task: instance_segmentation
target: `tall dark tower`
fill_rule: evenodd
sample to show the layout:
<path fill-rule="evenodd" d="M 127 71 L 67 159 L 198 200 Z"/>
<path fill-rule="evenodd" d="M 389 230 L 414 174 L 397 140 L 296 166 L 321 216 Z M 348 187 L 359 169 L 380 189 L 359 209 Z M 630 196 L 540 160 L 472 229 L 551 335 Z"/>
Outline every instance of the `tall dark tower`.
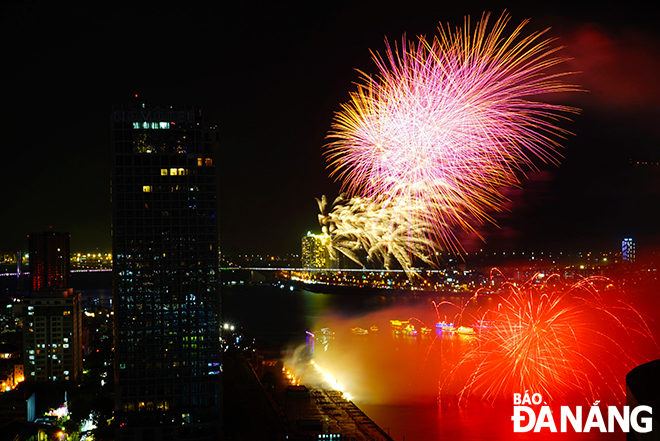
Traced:
<path fill-rule="evenodd" d="M 216 158 L 218 145 L 218 131 L 204 128 L 201 110 L 191 106 L 156 107 L 138 103 L 115 109 L 112 116 L 113 294 L 114 299 L 116 412 L 120 421 L 115 440 L 217 440 L 220 432 L 221 366 L 219 342 L 220 298 L 219 237 Z"/>
<path fill-rule="evenodd" d="M 28 235 L 29 243 L 29 255 L 31 282 L 31 291 L 37 291 L 67 289 L 69 285 L 70 259 L 70 237 L 69 233 L 45 231 L 47 232 L 31 233 Z"/>

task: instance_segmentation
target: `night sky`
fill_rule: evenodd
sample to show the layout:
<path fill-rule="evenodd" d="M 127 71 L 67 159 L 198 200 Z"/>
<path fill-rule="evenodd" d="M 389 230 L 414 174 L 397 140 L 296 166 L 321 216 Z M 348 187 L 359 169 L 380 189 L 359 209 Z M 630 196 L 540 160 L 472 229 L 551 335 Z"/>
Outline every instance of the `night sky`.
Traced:
<path fill-rule="evenodd" d="M 566 47 L 561 54 L 572 58 L 565 68 L 581 72 L 570 79 L 589 91 L 560 97 L 562 103 L 582 108 L 581 114 L 561 126 L 575 133 L 564 142 L 563 163 L 530 173 L 519 189 L 509 191 L 506 211 L 496 216 L 499 227 L 485 226 L 482 230 L 487 244 L 466 240 L 468 250 L 483 248 L 494 250 L 617 249 L 623 236 L 634 236 L 640 248 L 660 244 L 657 228 L 660 211 L 660 166 L 633 166 L 629 162 L 660 162 L 660 43 L 657 19 L 660 7 L 640 2 L 624 2 L 610 8 L 603 2 L 368 2 L 219 2 L 216 8 L 169 3 L 145 5 L 113 3 L 68 9 L 50 2 L 15 2 L 0 9 L 0 30 L 3 49 L 2 90 L 2 185 L 0 189 L 0 252 L 27 249 L 26 233 L 50 228 L 71 233 L 73 251 L 110 250 L 110 113 L 113 106 L 129 102 L 136 93 L 149 104 L 199 104 L 204 110 L 207 125 L 218 125 L 221 132 L 222 212 L 222 252 L 235 254 L 299 252 L 300 238 L 309 230 L 318 230 L 315 196 L 337 196 L 340 186 L 329 178 L 322 152 L 333 117 L 360 77 L 355 68 L 372 74 L 375 69 L 368 50 L 383 51 L 385 36 L 393 41 L 422 34 L 433 35 L 439 22 L 461 25 L 467 13 L 476 21 L 485 9 L 498 17 L 506 8 L 515 24 L 531 17 L 527 32 L 553 27 L 549 34 Z"/>

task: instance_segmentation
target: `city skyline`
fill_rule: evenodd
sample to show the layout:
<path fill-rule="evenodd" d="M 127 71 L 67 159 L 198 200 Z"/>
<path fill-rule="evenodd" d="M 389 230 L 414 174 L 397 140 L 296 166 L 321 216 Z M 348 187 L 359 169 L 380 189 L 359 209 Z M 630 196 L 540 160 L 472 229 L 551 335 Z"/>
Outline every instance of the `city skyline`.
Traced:
<path fill-rule="evenodd" d="M 110 249 L 110 124 L 107 116 L 112 106 L 130 102 L 136 93 L 151 104 L 201 103 L 208 125 L 217 125 L 221 131 L 222 179 L 221 210 L 223 254 L 298 252 L 301 238 L 308 230 L 318 231 L 316 198 L 324 194 L 333 200 L 340 188 L 328 175 L 323 150 L 333 115 L 347 99 L 360 75 L 354 69 L 375 73 L 369 50 L 384 51 L 384 38 L 398 43 L 403 35 L 434 34 L 438 22 L 459 26 L 468 13 L 475 22 L 485 10 L 497 16 L 506 8 L 515 23 L 530 17 L 529 31 L 553 27 L 549 34 L 566 47 L 570 70 L 583 71 L 570 79 L 590 91 L 562 98 L 583 111 L 564 126 L 574 134 L 567 137 L 561 166 L 542 166 L 522 181 L 521 187 L 505 194 L 511 201 L 497 217 L 498 226 L 484 226 L 485 245 L 466 238 L 467 251 L 483 248 L 502 250 L 591 248 L 616 249 L 623 237 L 634 237 L 640 248 L 660 243 L 653 220 L 659 213 L 653 202 L 660 191 L 660 166 L 636 163 L 657 163 L 660 155 L 654 150 L 660 137 L 653 124 L 659 112 L 660 93 L 652 75 L 660 60 L 655 46 L 659 33 L 651 9 L 640 18 L 632 5 L 625 11 L 587 5 L 473 3 L 453 6 L 420 3 L 415 10 L 403 10 L 392 3 L 377 5 L 363 1 L 355 5 L 338 3 L 325 7 L 293 4 L 270 6 L 264 3 L 230 6 L 213 11 L 187 9 L 179 16 L 119 5 L 103 19 L 38 3 L 8 9 L 2 32 L 21 37 L 9 50 L 10 70 L 3 119 L 10 146 L 5 156 L 6 183 L 2 191 L 3 209 L 0 218 L 0 250 L 24 250 L 29 231 L 71 231 L 72 249 Z M 189 70 L 187 57 L 209 60 L 206 68 Z M 150 38 L 155 35 L 169 35 L 177 27 L 192 38 Z M 192 46 L 192 39 L 199 42 L 185 58 L 182 51 Z M 82 40 L 95 44 L 92 52 L 86 50 Z M 114 36 L 109 46 L 101 40 L 106 35 Z M 151 47 L 165 51 L 161 55 L 149 53 Z M 137 29 L 133 34 L 115 30 L 120 29 Z"/>

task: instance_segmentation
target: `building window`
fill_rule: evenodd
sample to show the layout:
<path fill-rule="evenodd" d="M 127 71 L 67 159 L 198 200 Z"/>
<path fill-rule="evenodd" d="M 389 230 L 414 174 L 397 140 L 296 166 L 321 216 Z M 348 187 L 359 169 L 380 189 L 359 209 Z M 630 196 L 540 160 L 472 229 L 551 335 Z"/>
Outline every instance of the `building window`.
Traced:
<path fill-rule="evenodd" d="M 152 186 L 145 185 L 144 187 L 143 185 L 143 192 L 151 192 L 152 190 Z"/>

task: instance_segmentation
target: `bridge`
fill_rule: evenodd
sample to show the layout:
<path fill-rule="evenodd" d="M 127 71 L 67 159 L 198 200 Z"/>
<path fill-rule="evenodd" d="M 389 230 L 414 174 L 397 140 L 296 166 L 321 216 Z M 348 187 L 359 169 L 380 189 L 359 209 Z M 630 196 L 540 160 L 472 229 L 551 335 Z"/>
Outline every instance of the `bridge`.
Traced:
<path fill-rule="evenodd" d="M 284 271 L 307 272 L 334 272 L 339 273 L 346 272 L 369 273 L 406 273 L 406 271 L 401 269 L 368 269 L 364 268 L 356 269 L 353 268 L 349 269 L 323 268 L 308 268 L 274 267 L 222 267 L 221 271 L 237 270 L 256 271 Z M 413 269 L 407 272 L 410 273 L 430 273 L 445 274 L 447 270 L 433 269 Z"/>

